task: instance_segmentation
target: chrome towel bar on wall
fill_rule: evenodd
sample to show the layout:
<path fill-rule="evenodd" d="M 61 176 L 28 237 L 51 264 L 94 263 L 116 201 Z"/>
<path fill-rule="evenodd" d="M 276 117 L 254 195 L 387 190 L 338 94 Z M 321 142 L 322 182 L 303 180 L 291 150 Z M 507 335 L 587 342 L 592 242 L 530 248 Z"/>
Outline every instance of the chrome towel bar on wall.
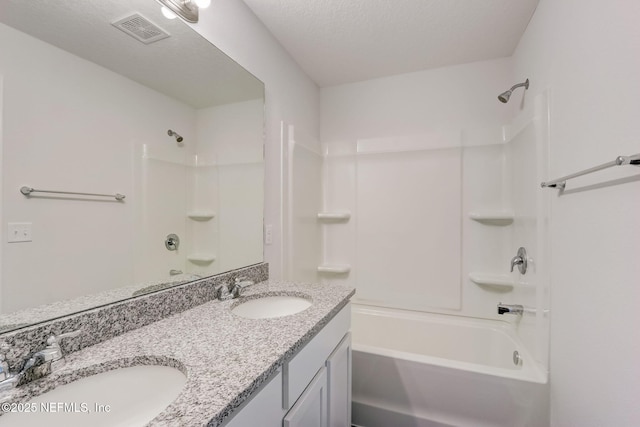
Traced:
<path fill-rule="evenodd" d="M 566 181 L 570 179 L 585 175 L 615 166 L 629 165 L 640 166 L 640 153 L 629 156 L 619 156 L 614 160 L 591 168 L 549 181 L 541 183 L 541 187 L 555 188 L 560 190 L 564 190 L 566 186 Z"/>
<path fill-rule="evenodd" d="M 123 201 L 126 196 L 120 193 L 112 194 L 89 193 L 77 192 L 62 191 L 44 190 L 36 189 L 26 186 L 20 187 L 20 191 L 23 195 L 28 196 L 35 192 L 40 193 L 47 193 L 60 194 L 75 195 L 88 196 L 107 197 L 114 198 L 118 201 Z"/>

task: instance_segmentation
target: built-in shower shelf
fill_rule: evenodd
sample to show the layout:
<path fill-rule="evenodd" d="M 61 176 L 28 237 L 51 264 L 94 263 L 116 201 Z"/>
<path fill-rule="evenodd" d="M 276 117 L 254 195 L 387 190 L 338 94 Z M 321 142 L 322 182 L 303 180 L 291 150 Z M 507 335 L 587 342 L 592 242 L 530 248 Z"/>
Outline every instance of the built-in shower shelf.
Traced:
<path fill-rule="evenodd" d="M 349 273 L 351 268 L 350 265 L 341 265 L 325 264 L 317 267 L 317 271 L 320 273 L 333 274 L 344 274 Z"/>
<path fill-rule="evenodd" d="M 348 221 L 351 216 L 350 212 L 345 211 L 343 212 L 319 212 L 317 215 L 318 220 L 323 221 Z"/>
<path fill-rule="evenodd" d="M 476 221 L 487 224 L 492 225 L 509 225 L 513 223 L 514 218 L 514 214 L 512 211 L 502 210 L 497 210 L 495 211 L 473 211 L 469 213 L 469 218 Z"/>
<path fill-rule="evenodd" d="M 187 256 L 187 260 L 195 264 L 209 264 L 215 261 L 216 257 L 215 255 L 206 253 L 194 253 L 196 254 L 189 255 Z"/>
<path fill-rule="evenodd" d="M 502 274 L 495 274 L 474 272 L 469 274 L 469 277 L 472 282 L 482 286 L 500 287 L 505 289 L 505 290 L 514 288 L 514 284 L 513 280 L 510 276 Z"/>
<path fill-rule="evenodd" d="M 196 221 L 207 221 L 213 219 L 215 216 L 215 212 L 211 211 L 200 210 L 196 210 L 187 213 L 188 218 L 189 218 Z"/>

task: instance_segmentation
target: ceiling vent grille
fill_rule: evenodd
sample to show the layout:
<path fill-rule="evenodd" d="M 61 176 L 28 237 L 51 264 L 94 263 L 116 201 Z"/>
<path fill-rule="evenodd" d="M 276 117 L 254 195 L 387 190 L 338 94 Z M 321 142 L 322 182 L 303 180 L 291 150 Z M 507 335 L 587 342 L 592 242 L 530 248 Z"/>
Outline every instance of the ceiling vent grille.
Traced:
<path fill-rule="evenodd" d="M 145 44 L 149 44 L 171 36 L 168 33 L 149 20 L 138 13 L 135 13 L 112 23 L 112 25 Z"/>

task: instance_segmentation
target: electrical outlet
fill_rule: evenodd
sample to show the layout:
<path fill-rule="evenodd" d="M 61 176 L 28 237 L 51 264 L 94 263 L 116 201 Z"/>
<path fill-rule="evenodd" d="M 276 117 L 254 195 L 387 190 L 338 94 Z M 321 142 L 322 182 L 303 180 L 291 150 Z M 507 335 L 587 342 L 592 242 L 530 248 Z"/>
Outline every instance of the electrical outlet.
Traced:
<path fill-rule="evenodd" d="M 8 227 L 7 238 L 8 243 L 25 242 L 32 242 L 32 223 L 8 223 Z"/>
<path fill-rule="evenodd" d="M 273 226 L 272 224 L 268 224 L 266 225 L 265 226 L 265 233 L 264 240 L 266 245 L 271 245 L 273 242 Z"/>

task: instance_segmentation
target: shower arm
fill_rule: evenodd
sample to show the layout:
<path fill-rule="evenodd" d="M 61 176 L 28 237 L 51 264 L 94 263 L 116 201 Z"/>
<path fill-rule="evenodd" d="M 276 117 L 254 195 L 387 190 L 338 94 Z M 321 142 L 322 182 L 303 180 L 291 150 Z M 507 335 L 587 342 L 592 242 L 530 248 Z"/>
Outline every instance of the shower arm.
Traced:
<path fill-rule="evenodd" d="M 528 89 L 529 87 L 529 82 L 528 78 L 525 82 L 519 83 L 512 86 L 509 90 L 511 92 L 520 87 L 525 87 L 525 89 Z"/>

